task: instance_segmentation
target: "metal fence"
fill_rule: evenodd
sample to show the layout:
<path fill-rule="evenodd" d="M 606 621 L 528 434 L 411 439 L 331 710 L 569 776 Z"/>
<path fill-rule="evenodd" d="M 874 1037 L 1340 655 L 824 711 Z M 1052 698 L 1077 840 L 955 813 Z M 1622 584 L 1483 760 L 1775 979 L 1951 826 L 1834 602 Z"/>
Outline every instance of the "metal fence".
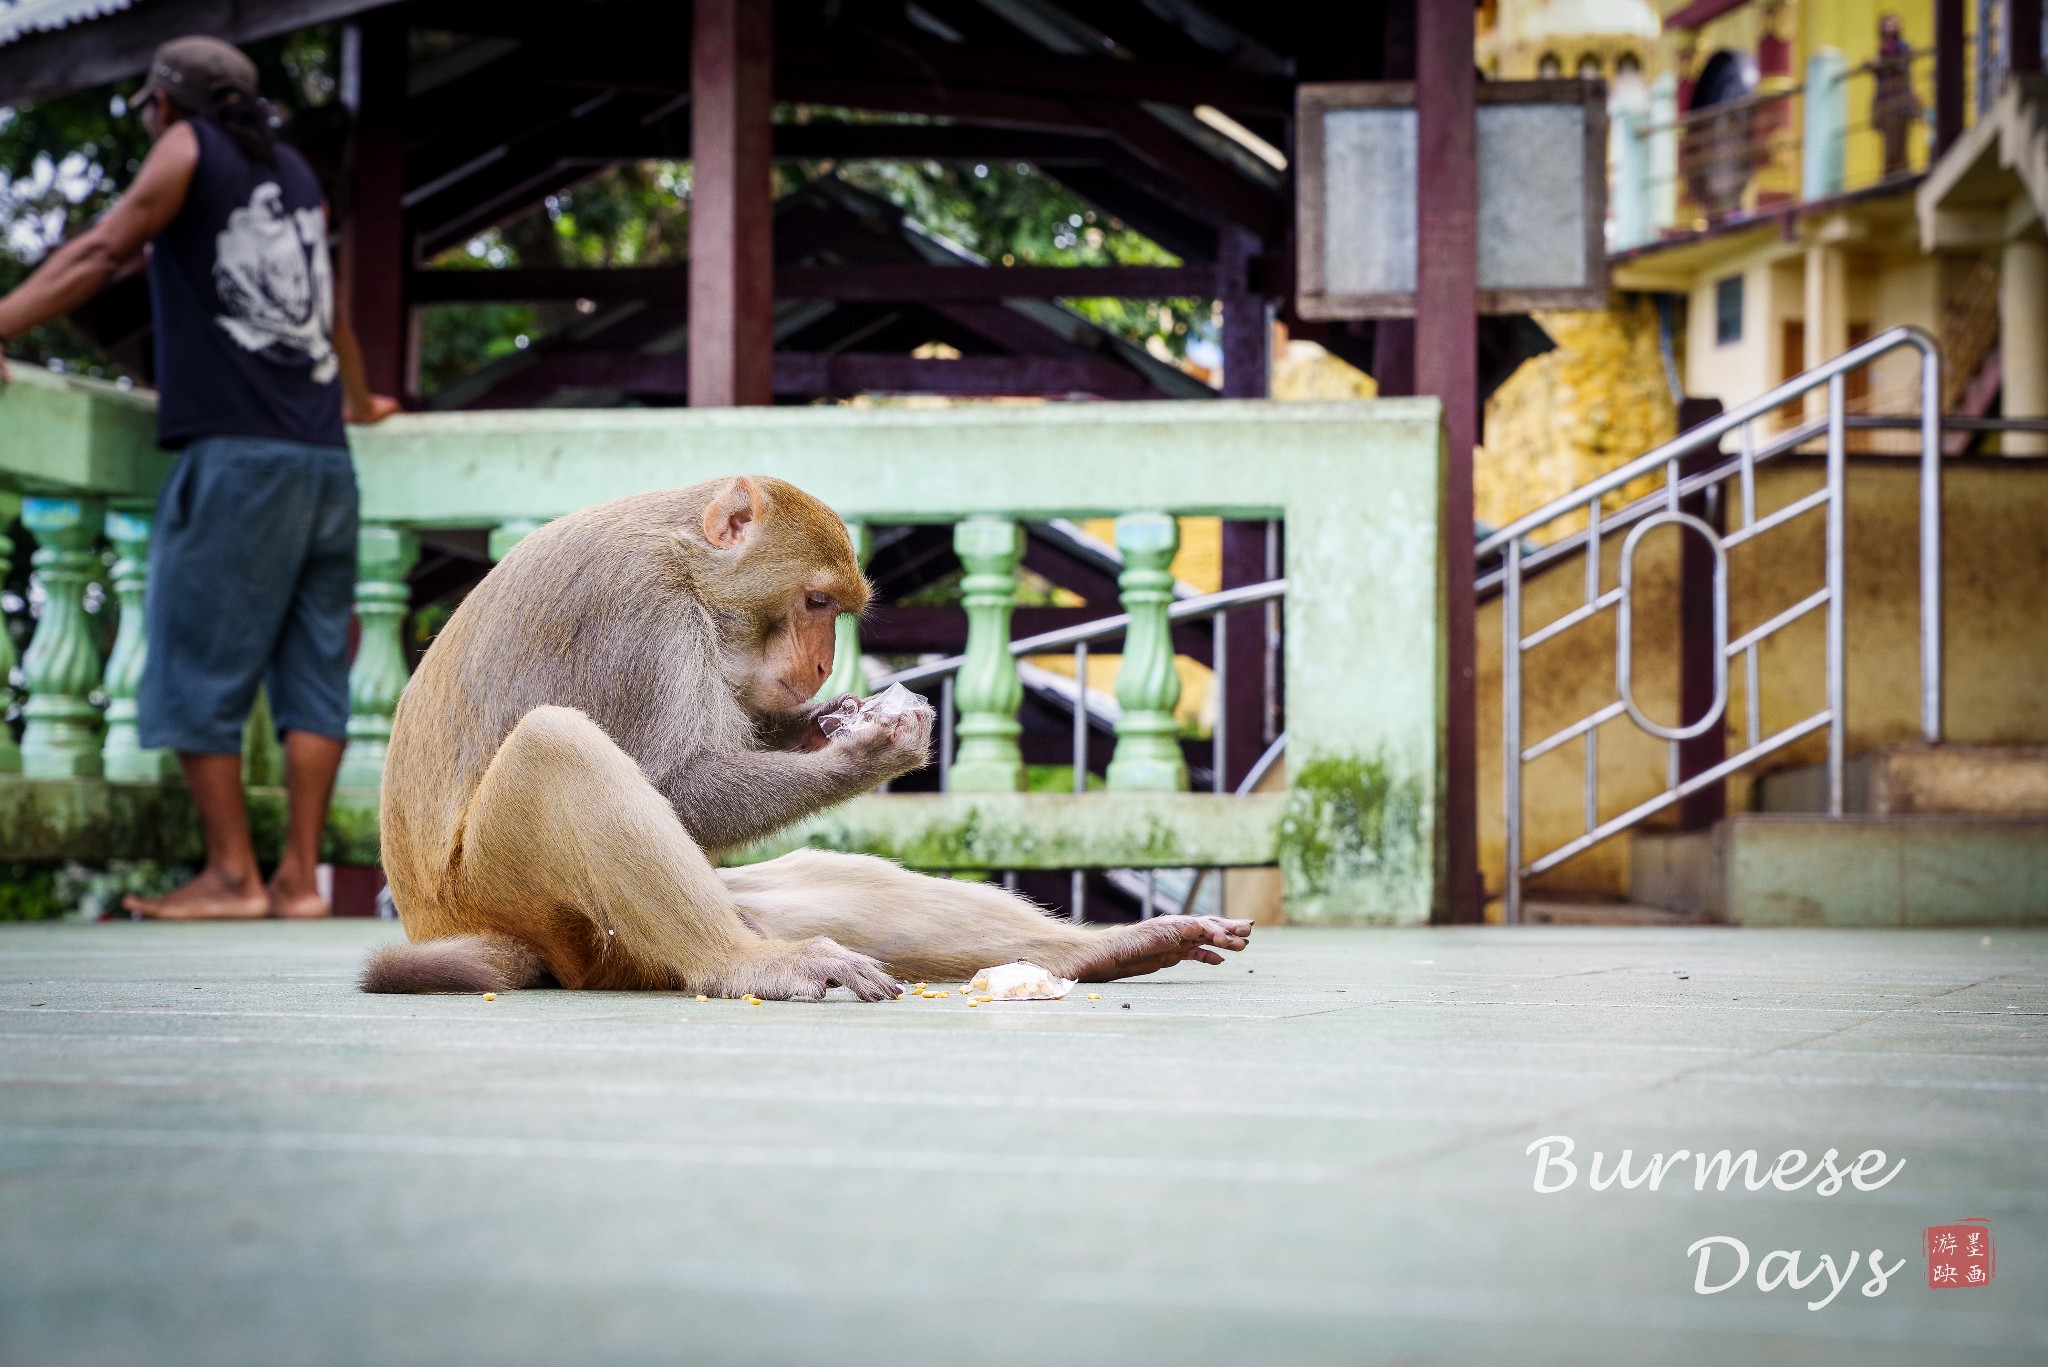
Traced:
<path fill-rule="evenodd" d="M 1846 454 L 1845 384 L 1848 374 L 1901 347 L 1919 352 L 1921 728 L 1929 743 L 1941 738 L 1941 386 L 1939 349 L 1931 337 L 1916 328 L 1894 328 L 1520 519 L 1478 543 L 1478 562 L 1501 561 L 1477 581 L 1480 593 L 1499 586 L 1503 601 L 1502 712 L 1505 753 L 1506 920 L 1519 921 L 1524 880 L 1540 874 L 1807 735 L 1826 729 L 1828 812 L 1843 814 L 1847 683 L 1844 629 Z M 1667 727 L 1646 715 L 1637 701 L 1631 642 L 1635 558 L 1645 535 L 1663 525 L 1703 539 L 1712 553 L 1713 698 L 1702 715 Z M 1616 612 L 1615 700 L 1530 743 L 1523 736 L 1522 659 L 1527 652 L 1610 611 Z M 1728 550 L 1815 512 L 1826 520 L 1822 587 L 1753 629 L 1729 640 Z M 1819 610 L 1826 612 L 1824 705 L 1764 735 L 1758 687 L 1758 648 L 1779 630 Z M 1576 740 L 1584 750 L 1584 831 L 1555 848 L 1530 857 L 1524 849 L 1523 770 L 1531 762 Z M 1623 718 L 1668 746 L 1667 782 L 1660 793 L 1608 818 L 1600 814 L 1597 764 L 1600 729 Z M 1822 488 L 1761 517 L 1756 509 L 1756 467 L 1819 439 L 1825 440 L 1825 479 Z M 1585 588 L 1581 604 L 1530 631 L 1523 622 L 1523 584 L 1529 573 L 1576 555 L 1584 556 Z M 1748 702 L 1741 750 L 1695 774 L 1682 774 L 1680 745 L 1724 722 L 1730 690 L 1730 662 L 1741 657 Z M 1826 393 L 1826 416 L 1758 439 L 1781 407 L 1819 389 Z M 1704 495 L 1738 510 L 1735 530 L 1723 532 L 1681 506 Z M 1613 512 L 1603 511 L 1603 500 L 1639 480 L 1661 476 L 1661 487 Z M 1623 533 L 1617 584 L 1603 589 L 1603 549 L 1609 537 Z M 1586 528 L 1539 546 L 1538 536 L 1583 512 Z M 1739 445 L 1736 455 L 1716 460 L 1731 434 Z M 1686 473 L 1704 457 L 1710 468 Z"/>

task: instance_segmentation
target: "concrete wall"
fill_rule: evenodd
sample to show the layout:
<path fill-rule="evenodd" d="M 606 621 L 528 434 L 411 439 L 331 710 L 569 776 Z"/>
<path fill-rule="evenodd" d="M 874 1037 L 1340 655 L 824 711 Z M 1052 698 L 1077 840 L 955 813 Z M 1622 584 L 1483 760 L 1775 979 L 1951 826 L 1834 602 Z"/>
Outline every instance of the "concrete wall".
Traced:
<path fill-rule="evenodd" d="M 2048 741 L 2048 538 L 2048 463 L 1958 459 L 1945 472 L 1946 735 L 1959 743 Z M 1916 739 L 1918 732 L 1917 464 L 1909 460 L 1875 457 L 1852 461 L 1847 518 L 1849 752 Z M 1524 662 L 1524 744 L 1614 700 L 1614 613 L 1609 612 L 1530 651 Z M 1821 586 L 1823 515 L 1818 509 L 1730 553 L 1730 633 L 1738 637 Z M 1637 558 L 1636 696 L 1649 715 L 1669 725 L 1675 715 L 1675 531 L 1648 535 Z M 1480 605 L 1478 634 L 1481 861 L 1489 893 L 1498 895 L 1504 878 L 1503 757 L 1500 707 L 1501 605 L 1497 597 Z M 1784 629 L 1759 651 L 1764 735 L 1823 706 L 1823 611 Z M 1545 756 L 1525 771 L 1526 859 L 1558 846 L 1584 830 L 1581 802 L 1582 747 L 1574 741 Z M 1601 728 L 1599 772 L 1604 820 L 1664 788 L 1665 745 L 1620 719 Z M 1531 884 L 1533 891 L 1620 898 L 1628 886 L 1628 841 L 1617 837 Z M 1526 583 L 1524 632 L 1576 606 L 1584 592 L 1583 560 L 1574 557 Z M 1765 514 L 1821 486 L 1820 462 L 1804 458 L 1764 468 L 1758 479 L 1758 511 Z M 1729 810 L 1746 810 L 1756 774 L 1825 759 L 1825 735 L 1820 732 L 1780 751 L 1730 782 Z M 1731 755 L 1742 745 L 1748 706 L 1739 660 L 1731 662 L 1728 724 Z M 1612 538 L 1603 561 L 1603 589 L 1616 583 L 1619 538 Z"/>

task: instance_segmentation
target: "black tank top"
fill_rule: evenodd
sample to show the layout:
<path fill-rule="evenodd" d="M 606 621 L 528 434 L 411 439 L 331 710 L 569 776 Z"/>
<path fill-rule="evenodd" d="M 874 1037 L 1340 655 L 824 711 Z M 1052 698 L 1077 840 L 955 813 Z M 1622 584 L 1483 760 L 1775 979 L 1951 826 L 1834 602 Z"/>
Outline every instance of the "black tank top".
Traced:
<path fill-rule="evenodd" d="M 149 276 L 154 319 L 159 442 L 172 449 L 209 435 L 263 436 L 344 447 L 341 388 L 332 337 L 333 285 L 320 187 L 304 158 L 280 143 L 270 163 L 252 161 L 226 133 L 202 118 L 187 120 L 199 139 L 199 160 L 180 213 L 151 245 Z"/>

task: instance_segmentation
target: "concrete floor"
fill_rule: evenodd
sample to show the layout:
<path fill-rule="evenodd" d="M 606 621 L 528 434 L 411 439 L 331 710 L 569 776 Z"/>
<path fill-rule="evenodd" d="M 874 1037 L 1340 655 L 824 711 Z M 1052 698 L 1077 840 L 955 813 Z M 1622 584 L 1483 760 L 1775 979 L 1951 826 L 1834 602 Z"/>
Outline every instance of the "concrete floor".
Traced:
<path fill-rule="evenodd" d="M 1225 969 L 1191 967 L 1054 1004 L 701 1005 L 686 997 L 535 993 L 480 998 L 365 998 L 350 983 L 364 948 L 392 932 L 373 922 L 308 925 L 6 927 L 0 949 L 0 1360 L 25 1364 L 341 1365 L 884 1362 L 1040 1364 L 1648 1363 L 2040 1364 L 2048 1357 L 2048 934 L 1571 927 L 1391 931 L 1269 930 Z M 1689 1160 L 1657 1190 L 1587 1189 L 1587 1157 L 1726 1148 L 1883 1151 L 1906 1167 L 1879 1191 L 1694 1191 Z M 1826 1275 L 1809 1288 L 1695 1293 L 1688 1244 L 1712 1234 L 1772 1249 L 1905 1261 L 1876 1298 L 1863 1266 L 1825 1309 Z M 1990 1218 L 1999 1260 L 1989 1289 L 1929 1290 L 1920 1231 L 1970 1215 Z M 1530 1142 L 1560 1133 L 1576 1140 L 1581 1180 L 1561 1194 L 1536 1195 Z"/>

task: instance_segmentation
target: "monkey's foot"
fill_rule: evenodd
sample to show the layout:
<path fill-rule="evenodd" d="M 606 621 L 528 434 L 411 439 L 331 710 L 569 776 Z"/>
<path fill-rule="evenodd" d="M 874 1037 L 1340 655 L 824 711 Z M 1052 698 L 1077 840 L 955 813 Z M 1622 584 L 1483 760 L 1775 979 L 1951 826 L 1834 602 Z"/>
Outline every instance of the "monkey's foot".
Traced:
<path fill-rule="evenodd" d="M 1214 917 L 1167 916 L 1108 929 L 1092 936 L 1090 942 L 1063 971 L 1084 982 L 1105 982 L 1152 973 L 1188 960 L 1220 965 L 1224 960 L 1216 949 L 1240 950 L 1246 946 L 1253 929 L 1252 922 Z"/>
<path fill-rule="evenodd" d="M 155 898 L 144 898 L 131 894 L 124 897 L 122 906 L 133 915 L 149 919 L 178 920 L 226 920 L 259 919 L 269 914 L 270 903 L 261 886 L 252 879 L 245 885 L 210 871 L 204 871 L 170 893 Z"/>
<path fill-rule="evenodd" d="M 901 986 L 882 963 L 821 936 L 798 942 L 766 940 L 730 969 L 695 990 L 734 997 L 750 995 L 766 1000 L 819 1001 L 832 986 L 846 986 L 864 1001 L 895 1000 L 901 993 Z"/>

